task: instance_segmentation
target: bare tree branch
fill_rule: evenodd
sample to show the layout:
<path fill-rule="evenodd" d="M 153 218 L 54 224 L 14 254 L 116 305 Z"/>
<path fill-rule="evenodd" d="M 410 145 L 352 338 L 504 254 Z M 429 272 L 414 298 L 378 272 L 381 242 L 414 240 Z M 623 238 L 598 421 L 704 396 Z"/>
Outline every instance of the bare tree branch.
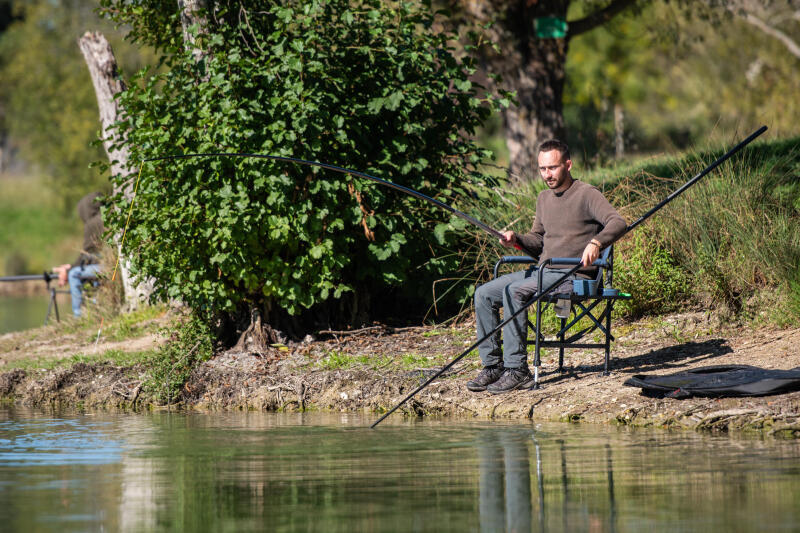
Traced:
<path fill-rule="evenodd" d="M 636 3 L 636 0 L 615 0 L 607 6 L 581 19 L 575 21 L 569 22 L 569 37 L 573 37 L 594 29 L 594 28 L 607 22 L 627 8 Z"/>
<path fill-rule="evenodd" d="M 792 54 L 800 59 L 800 45 L 784 32 L 769 25 L 760 19 L 753 15 L 748 13 L 743 17 L 745 21 L 759 29 L 761 31 L 781 41 Z"/>

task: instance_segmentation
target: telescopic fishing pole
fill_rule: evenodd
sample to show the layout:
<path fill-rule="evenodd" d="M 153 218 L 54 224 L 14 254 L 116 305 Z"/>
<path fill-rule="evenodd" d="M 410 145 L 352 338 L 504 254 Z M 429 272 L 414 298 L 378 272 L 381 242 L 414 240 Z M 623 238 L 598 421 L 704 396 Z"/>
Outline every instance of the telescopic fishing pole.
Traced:
<path fill-rule="evenodd" d="M 42 274 L 19 275 L 7 276 L 0 277 L 0 282 L 14 282 L 21 281 L 38 280 L 42 280 L 48 283 L 53 279 L 57 278 L 57 274 L 46 272 Z"/>
<path fill-rule="evenodd" d="M 509 316 L 490 332 L 473 344 L 439 371 L 402 400 L 369 427 L 374 428 L 381 422 L 406 402 L 413 397 L 485 341 L 500 331 L 506 325 L 527 309 L 531 305 L 542 299 L 545 295 L 565 281 L 583 266 L 579 263 L 564 274 L 549 286 L 536 294 L 526 303 Z M 610 246 L 634 229 L 702 178 L 767 130 L 767 126 L 763 126 L 757 130 L 707 167 L 630 225 L 625 228 L 624 232 L 606 246 Z M 536 361 L 535 374 L 538 378 L 538 361 Z"/>
<path fill-rule="evenodd" d="M 361 177 L 402 192 L 412 196 L 432 203 L 457 216 L 497 238 L 504 239 L 504 234 L 475 218 L 460 211 L 441 201 L 410 188 L 371 175 L 360 171 L 345 168 L 325 163 L 288 157 L 253 153 L 238 153 L 220 152 L 218 153 L 197 153 L 181 154 L 144 159 L 145 162 L 203 157 L 232 157 L 265 159 L 323 168 L 345 174 Z M 519 243 L 514 246 L 519 250 L 532 254 Z"/>

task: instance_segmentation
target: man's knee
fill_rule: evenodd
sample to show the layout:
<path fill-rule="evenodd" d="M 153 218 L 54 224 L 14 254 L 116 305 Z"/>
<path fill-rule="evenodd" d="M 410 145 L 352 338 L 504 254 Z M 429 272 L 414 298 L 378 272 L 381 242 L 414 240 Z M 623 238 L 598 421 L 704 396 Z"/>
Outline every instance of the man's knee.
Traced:
<path fill-rule="evenodd" d="M 71 285 L 76 283 L 80 283 L 81 281 L 80 277 L 81 271 L 80 267 L 72 267 L 68 272 L 68 280 Z"/>
<path fill-rule="evenodd" d="M 506 289 L 506 297 L 516 307 L 525 304 L 536 291 L 536 285 L 529 283 L 520 283 L 509 285 Z"/>
<path fill-rule="evenodd" d="M 502 293 L 497 290 L 497 285 L 494 281 L 486 283 L 477 287 L 474 297 L 475 304 L 476 306 L 483 305 L 499 306 L 502 302 Z"/>
<path fill-rule="evenodd" d="M 474 299 L 476 306 L 481 302 L 485 301 L 488 297 L 486 296 L 487 292 L 486 283 L 477 287 L 474 294 Z"/>

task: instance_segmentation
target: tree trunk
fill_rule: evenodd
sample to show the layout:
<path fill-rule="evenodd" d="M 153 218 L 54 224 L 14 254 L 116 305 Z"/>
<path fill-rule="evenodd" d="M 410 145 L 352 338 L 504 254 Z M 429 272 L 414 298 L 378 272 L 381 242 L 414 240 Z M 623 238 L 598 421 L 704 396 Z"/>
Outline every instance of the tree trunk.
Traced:
<path fill-rule="evenodd" d="M 559 0 L 546 0 L 535 2 L 520 0 L 494 0 L 488 1 L 462 0 L 462 4 L 470 19 L 480 24 L 488 23 L 496 16 L 497 22 L 488 31 L 490 39 L 501 48 L 496 52 L 489 52 L 485 57 L 487 70 L 502 77 L 501 89 L 516 92 L 518 105 L 507 108 L 503 112 L 506 143 L 509 151 L 509 175 L 514 181 L 521 182 L 534 179 L 538 176 L 537 167 L 538 143 L 551 138 L 563 138 L 565 134 L 562 104 L 567 46 L 567 38 L 541 38 L 536 36 L 535 21 L 541 17 L 558 17 L 564 19 L 569 1 Z"/>
<path fill-rule="evenodd" d="M 103 135 L 103 144 L 110 162 L 112 175 L 134 177 L 129 165 L 129 152 L 124 141 L 124 132 L 117 131 L 114 125 L 120 117 L 121 110 L 114 96 L 125 89 L 125 83 L 118 77 L 117 64 L 111 46 L 102 34 L 97 32 L 87 32 L 77 40 L 88 67 L 94 87 L 98 104 Z M 122 254 L 120 234 L 116 239 L 118 243 L 119 265 L 124 292 L 125 307 L 129 310 L 134 309 L 152 293 L 152 284 L 148 282 L 139 282 L 130 275 L 129 260 Z M 131 200 L 133 196 L 134 179 L 127 179 L 122 189 L 126 199 Z M 114 193 L 119 193 L 121 189 L 117 188 Z"/>
<path fill-rule="evenodd" d="M 538 144 L 550 138 L 564 139 L 566 132 L 562 103 L 565 78 L 565 65 L 569 38 L 581 34 L 607 22 L 633 4 L 636 0 L 611 0 L 581 19 L 569 22 L 567 32 L 558 32 L 558 37 L 537 36 L 537 22 L 545 23 L 557 19 L 565 21 L 570 0 L 449 0 L 463 9 L 472 28 L 479 28 L 497 19 L 486 31 L 490 40 L 500 48 L 499 52 L 487 52 L 484 56 L 488 72 L 502 75 L 502 89 L 516 92 L 519 105 L 510 107 L 503 112 L 506 142 L 509 152 L 509 177 L 519 182 L 535 179 L 538 175 L 537 168 Z"/>
<path fill-rule="evenodd" d="M 529 41 L 522 60 L 516 68 L 509 68 L 509 72 L 504 75 L 507 90 L 516 90 L 518 106 L 506 109 L 503 114 L 506 141 L 509 152 L 509 175 L 514 181 L 521 182 L 534 180 L 538 176 L 537 167 L 538 145 L 543 141 L 554 138 L 564 139 L 566 132 L 563 114 L 562 100 L 565 77 L 565 64 L 567 49 L 567 39 L 540 39 L 529 35 L 524 37 Z"/>
<path fill-rule="evenodd" d="M 279 331 L 272 328 L 269 324 L 262 322 L 261 312 L 255 308 L 250 308 L 250 314 L 249 325 L 242 333 L 232 350 L 239 352 L 265 354 L 269 349 L 270 345 L 275 344 L 284 344 L 287 338 Z"/>
<path fill-rule="evenodd" d="M 180 10 L 184 44 L 185 48 L 192 53 L 195 63 L 198 63 L 207 56 L 207 51 L 203 49 L 201 44 L 197 39 L 208 34 L 208 21 L 205 17 L 205 11 L 208 5 L 208 0 L 178 0 L 178 6 Z M 196 26 L 196 30 L 192 31 L 192 26 Z"/>

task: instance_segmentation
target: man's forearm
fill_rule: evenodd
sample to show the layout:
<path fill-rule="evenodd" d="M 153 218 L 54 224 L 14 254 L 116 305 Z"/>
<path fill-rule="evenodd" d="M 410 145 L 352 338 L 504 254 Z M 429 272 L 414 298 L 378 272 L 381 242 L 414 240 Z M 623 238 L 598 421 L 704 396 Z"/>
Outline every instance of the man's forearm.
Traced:
<path fill-rule="evenodd" d="M 516 234 L 517 241 L 528 251 L 537 255 L 541 254 L 543 246 L 543 235 L 532 232 L 531 233 L 521 234 Z"/>
<path fill-rule="evenodd" d="M 618 215 L 610 218 L 601 231 L 593 238 L 599 242 L 602 248 L 606 247 L 624 233 L 627 227 L 627 224 L 621 216 Z"/>

